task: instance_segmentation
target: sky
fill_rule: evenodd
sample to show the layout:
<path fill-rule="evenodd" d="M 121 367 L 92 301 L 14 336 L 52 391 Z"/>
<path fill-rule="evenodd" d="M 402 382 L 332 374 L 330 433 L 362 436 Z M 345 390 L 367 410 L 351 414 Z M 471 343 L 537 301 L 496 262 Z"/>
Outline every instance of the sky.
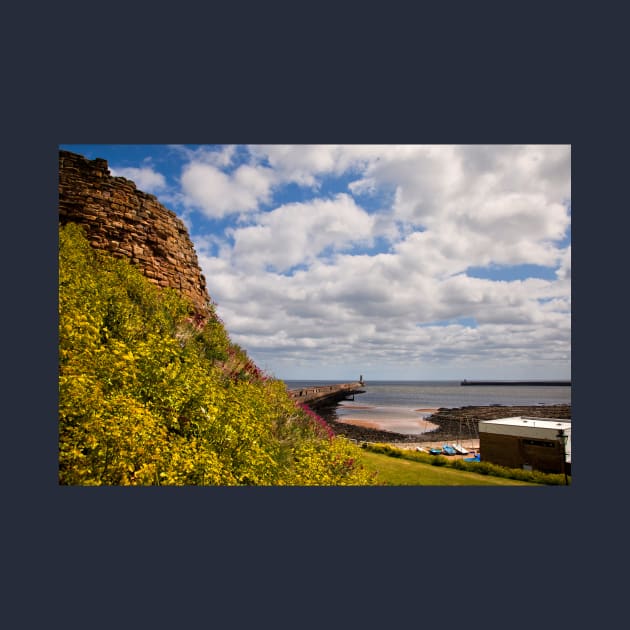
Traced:
<path fill-rule="evenodd" d="M 112 175 L 132 179 L 139 189 L 152 194 L 185 221 L 212 299 L 230 335 L 266 373 L 283 380 L 368 380 L 571 379 L 571 146 L 559 145 L 146 145 L 59 145 L 88 158 L 106 158 Z"/>

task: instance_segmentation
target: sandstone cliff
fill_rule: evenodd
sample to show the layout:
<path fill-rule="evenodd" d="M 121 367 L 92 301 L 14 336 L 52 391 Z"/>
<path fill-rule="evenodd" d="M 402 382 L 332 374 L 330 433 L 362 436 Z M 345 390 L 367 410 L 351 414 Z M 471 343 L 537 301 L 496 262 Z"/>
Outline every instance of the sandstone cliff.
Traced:
<path fill-rule="evenodd" d="M 138 190 L 134 182 L 122 177 L 112 177 L 105 159 L 89 160 L 83 156 L 60 149 L 59 154 L 59 223 L 75 222 L 85 226 L 88 238 L 93 247 L 106 251 L 117 257 L 126 257 L 139 268 L 150 281 L 161 287 L 171 287 L 190 300 L 196 313 L 205 317 L 209 314 L 210 300 L 205 280 L 198 263 L 198 259 L 184 223 L 170 210 L 160 204 L 155 196 Z"/>

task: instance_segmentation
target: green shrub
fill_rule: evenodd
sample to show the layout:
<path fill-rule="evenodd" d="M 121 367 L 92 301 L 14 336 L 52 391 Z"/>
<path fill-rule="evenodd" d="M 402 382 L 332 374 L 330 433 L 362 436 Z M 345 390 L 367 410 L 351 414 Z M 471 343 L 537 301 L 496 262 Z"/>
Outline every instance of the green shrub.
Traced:
<path fill-rule="evenodd" d="M 125 259 L 116 259 L 91 248 L 80 226 L 68 224 L 59 229 L 59 483 L 75 485 L 337 485 L 373 483 L 371 476 L 356 463 L 359 449 L 342 438 L 322 436 L 320 425 L 289 398 L 284 384 L 261 373 L 242 349 L 232 343 L 221 321 L 214 314 L 204 326 L 190 318 L 191 306 L 173 291 L 156 287 Z"/>
<path fill-rule="evenodd" d="M 449 464 L 450 463 L 447 459 L 447 458 L 440 455 L 434 455 L 431 460 L 431 464 L 434 466 L 445 466 Z"/>

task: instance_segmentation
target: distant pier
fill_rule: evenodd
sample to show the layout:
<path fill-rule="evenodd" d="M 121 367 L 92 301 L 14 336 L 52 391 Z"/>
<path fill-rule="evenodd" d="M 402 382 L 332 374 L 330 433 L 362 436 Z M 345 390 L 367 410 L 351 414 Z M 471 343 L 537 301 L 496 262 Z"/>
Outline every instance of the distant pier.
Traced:
<path fill-rule="evenodd" d="M 571 381 L 557 381 L 553 380 L 535 381 L 489 381 L 467 380 L 466 379 L 461 382 L 461 386 L 558 386 L 571 387 Z"/>
<path fill-rule="evenodd" d="M 289 395 L 297 402 L 311 406 L 321 406 L 327 404 L 332 404 L 344 400 L 350 400 L 354 399 L 354 395 L 366 392 L 363 381 L 358 381 L 350 383 L 340 384 L 321 385 L 299 388 L 288 390 Z"/>

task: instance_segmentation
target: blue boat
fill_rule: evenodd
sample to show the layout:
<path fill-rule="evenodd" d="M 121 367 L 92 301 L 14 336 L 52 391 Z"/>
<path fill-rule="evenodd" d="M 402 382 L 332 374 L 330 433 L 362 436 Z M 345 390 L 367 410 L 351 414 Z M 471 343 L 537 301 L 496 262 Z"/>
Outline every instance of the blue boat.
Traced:
<path fill-rule="evenodd" d="M 442 451 L 447 455 L 451 455 L 449 456 L 455 455 L 457 454 L 456 450 L 452 447 L 448 445 L 444 445 L 442 449 Z"/>
<path fill-rule="evenodd" d="M 464 458 L 465 463 L 466 462 L 479 462 L 480 460 L 480 456 L 481 455 L 477 454 L 472 457 L 466 458 Z"/>
<path fill-rule="evenodd" d="M 430 448 L 429 451 L 430 454 L 434 455 L 438 455 L 442 454 L 442 449 L 438 448 Z"/>

